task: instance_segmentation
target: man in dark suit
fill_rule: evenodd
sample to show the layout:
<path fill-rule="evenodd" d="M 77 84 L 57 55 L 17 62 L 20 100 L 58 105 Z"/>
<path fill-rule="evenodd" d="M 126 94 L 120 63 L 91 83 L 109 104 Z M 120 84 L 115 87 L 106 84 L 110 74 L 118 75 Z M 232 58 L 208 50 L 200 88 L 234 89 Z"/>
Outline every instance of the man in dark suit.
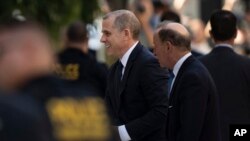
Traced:
<path fill-rule="evenodd" d="M 119 134 L 122 141 L 132 140 L 141 141 L 165 141 L 165 129 L 164 125 L 166 120 L 168 106 L 167 91 L 167 74 L 166 70 L 160 68 L 160 66 L 155 56 L 151 53 L 139 43 L 138 38 L 140 30 L 140 23 L 136 17 L 132 12 L 125 10 L 120 10 L 109 13 L 104 16 L 102 26 L 102 34 L 101 42 L 105 43 L 107 54 L 118 57 L 119 59 L 111 68 L 108 79 L 108 84 L 106 96 L 106 102 L 112 118 L 113 120 L 113 125 L 118 127 Z"/>
<path fill-rule="evenodd" d="M 68 28 L 66 32 L 65 47 L 65 49 L 58 54 L 58 63 L 56 71 L 58 75 L 62 78 L 67 80 L 73 83 L 74 86 L 78 85 L 80 89 L 83 85 L 83 83 L 87 82 L 95 88 L 98 93 L 100 93 L 100 96 L 104 98 L 106 86 L 107 76 L 107 68 L 105 65 L 98 62 L 96 60 L 89 52 L 88 45 L 88 34 L 85 23 L 78 21 L 73 23 L 68 27 Z"/>
<path fill-rule="evenodd" d="M 170 71 L 170 75 L 169 84 L 170 88 L 169 109 L 167 119 L 166 133 L 168 141 L 220 141 L 218 109 L 218 100 L 213 80 L 204 66 L 190 54 L 190 36 L 186 28 L 182 25 L 178 23 L 170 23 L 164 22 L 159 25 L 154 36 L 155 52 L 162 67 L 167 67 Z"/>
<path fill-rule="evenodd" d="M 213 78 L 215 82 L 220 100 L 220 104 L 222 132 L 222 137 L 223 141 L 229 141 L 229 126 L 232 124 L 243 124 L 250 123 L 250 98 L 249 100 L 250 92 L 250 60 L 246 57 L 241 56 L 235 53 L 233 49 L 233 45 L 237 34 L 236 19 L 235 15 L 229 11 L 223 10 L 219 10 L 212 14 L 210 21 L 211 26 L 210 35 L 215 42 L 215 46 L 211 53 L 205 56 L 200 58 L 200 61 L 206 66 Z"/>

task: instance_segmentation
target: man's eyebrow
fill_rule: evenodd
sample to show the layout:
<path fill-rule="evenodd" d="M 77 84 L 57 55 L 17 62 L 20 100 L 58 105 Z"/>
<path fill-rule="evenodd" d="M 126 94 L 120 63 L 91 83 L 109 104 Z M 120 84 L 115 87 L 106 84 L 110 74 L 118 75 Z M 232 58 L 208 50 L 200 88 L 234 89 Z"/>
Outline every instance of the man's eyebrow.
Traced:
<path fill-rule="evenodd" d="M 103 29 L 102 32 L 110 32 L 107 30 Z"/>
<path fill-rule="evenodd" d="M 102 33 L 108 34 L 112 33 L 110 31 L 106 30 L 102 30 Z"/>

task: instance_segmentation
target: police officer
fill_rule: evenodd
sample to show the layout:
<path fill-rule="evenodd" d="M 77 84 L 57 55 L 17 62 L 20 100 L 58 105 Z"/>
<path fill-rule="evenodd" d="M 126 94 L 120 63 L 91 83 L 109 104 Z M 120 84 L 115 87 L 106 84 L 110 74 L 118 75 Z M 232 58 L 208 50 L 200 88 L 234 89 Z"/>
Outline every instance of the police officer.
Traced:
<path fill-rule="evenodd" d="M 77 22 L 72 23 L 68 28 L 66 32 L 65 49 L 61 52 L 58 54 L 59 63 L 56 70 L 57 74 L 63 78 L 70 81 L 74 83 L 75 87 L 78 84 L 80 88 L 83 85 L 82 82 L 87 82 L 93 86 L 100 93 L 101 97 L 104 97 L 106 86 L 107 69 L 105 65 L 102 64 L 97 62 L 95 58 L 89 53 L 88 46 L 88 39 L 86 25 L 82 22 L 77 21 Z"/>

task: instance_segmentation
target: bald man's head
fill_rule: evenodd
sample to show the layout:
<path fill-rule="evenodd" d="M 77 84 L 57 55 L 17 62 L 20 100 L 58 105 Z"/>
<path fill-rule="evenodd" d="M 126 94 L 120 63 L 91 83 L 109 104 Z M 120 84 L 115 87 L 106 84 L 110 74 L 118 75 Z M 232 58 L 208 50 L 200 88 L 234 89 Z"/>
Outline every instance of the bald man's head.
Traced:
<path fill-rule="evenodd" d="M 172 22 L 173 23 L 169 23 L 166 25 L 166 29 L 170 29 L 177 32 L 181 35 L 187 37 L 189 37 L 189 33 L 187 29 L 181 24 Z"/>
<path fill-rule="evenodd" d="M 190 35 L 187 29 L 182 25 L 178 23 L 170 22 L 165 22 L 161 24 L 160 24 L 157 29 L 158 34 L 160 41 L 160 42 L 164 43 L 165 42 L 169 42 L 174 46 L 179 48 L 183 50 L 191 50 L 190 44 L 191 42 Z"/>

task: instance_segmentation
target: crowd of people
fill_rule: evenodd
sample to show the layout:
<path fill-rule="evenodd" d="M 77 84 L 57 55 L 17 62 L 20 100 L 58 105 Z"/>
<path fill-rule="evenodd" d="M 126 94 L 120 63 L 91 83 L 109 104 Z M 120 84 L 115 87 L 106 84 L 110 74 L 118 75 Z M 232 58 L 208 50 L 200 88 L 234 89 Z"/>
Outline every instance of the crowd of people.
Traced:
<path fill-rule="evenodd" d="M 208 31 L 212 41 L 207 40 L 205 36 L 205 24 L 199 20 L 191 20 L 189 28 L 183 24 L 179 15 L 174 11 L 161 5 L 156 5 L 155 9 L 145 1 L 141 3 L 135 3 L 135 10 L 116 10 L 107 12 L 102 19 L 100 42 L 104 45 L 107 55 L 118 59 L 109 67 L 103 63 L 98 62 L 95 55 L 89 50 L 88 45 L 89 38 L 86 23 L 79 21 L 71 23 L 66 30 L 63 48 L 58 54 L 51 49 L 51 41 L 45 28 L 40 24 L 34 21 L 13 18 L 0 24 L 0 141 L 131 141 L 230 141 L 230 125 L 250 125 L 250 58 L 239 54 L 234 51 L 235 42 L 238 32 L 236 15 L 227 10 L 217 10 L 212 13 L 209 21 L 212 28 Z M 149 9 L 155 10 L 154 15 L 149 19 Z M 213 49 L 211 45 L 209 42 L 213 42 Z"/>

